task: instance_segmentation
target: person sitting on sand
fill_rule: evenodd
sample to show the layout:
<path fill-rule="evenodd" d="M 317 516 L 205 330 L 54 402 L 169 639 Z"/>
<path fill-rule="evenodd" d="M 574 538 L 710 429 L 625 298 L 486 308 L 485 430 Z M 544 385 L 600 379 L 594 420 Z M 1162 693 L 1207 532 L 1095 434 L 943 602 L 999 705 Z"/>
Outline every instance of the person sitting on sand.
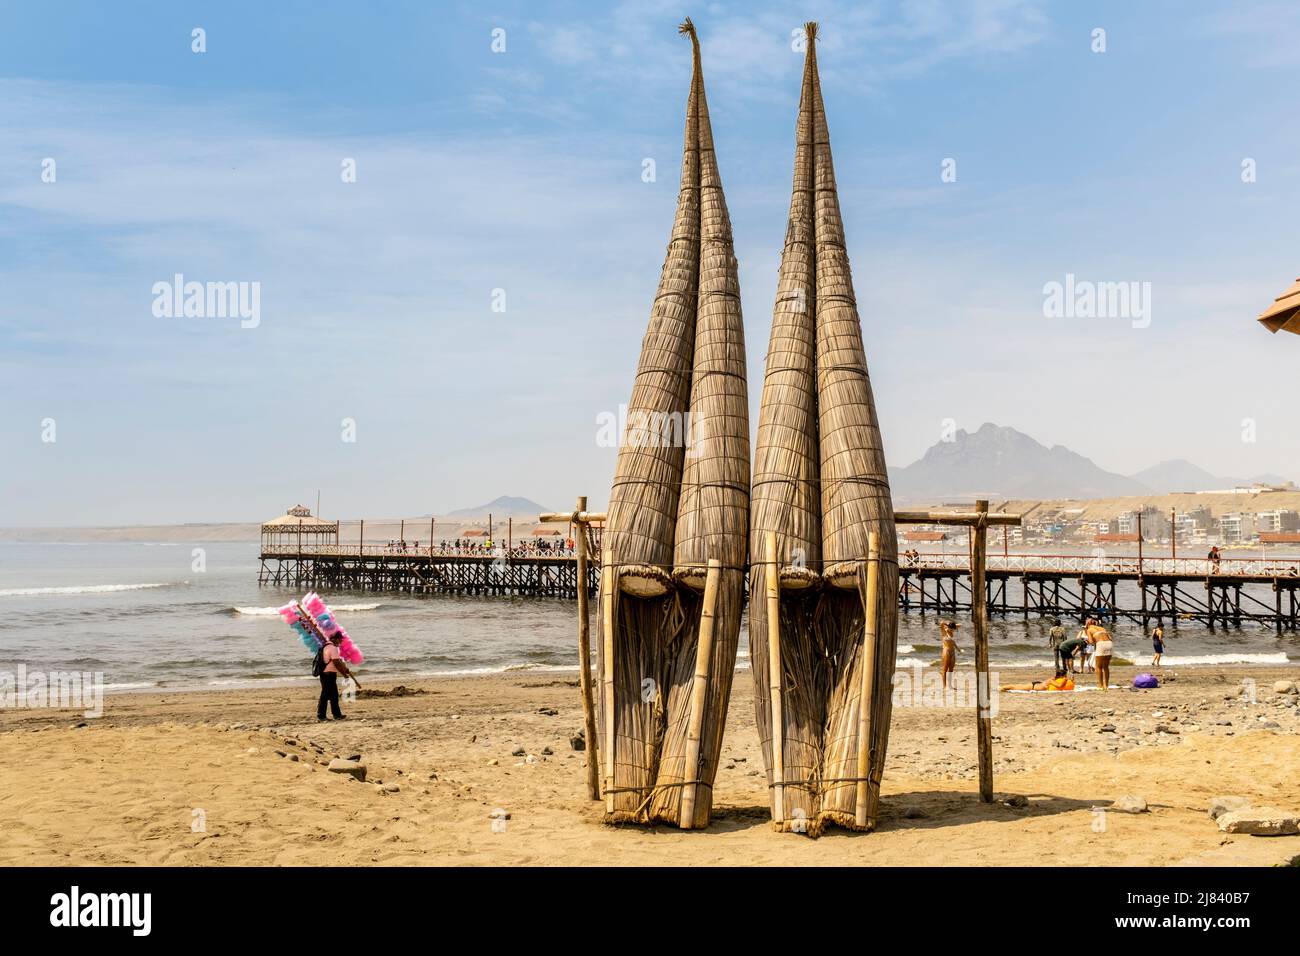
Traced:
<path fill-rule="evenodd" d="M 1164 632 L 1162 623 L 1157 623 L 1152 635 L 1153 653 L 1152 666 L 1160 666 L 1164 647 Z"/>
<path fill-rule="evenodd" d="M 1109 690 L 1110 663 L 1113 652 L 1113 642 L 1109 633 L 1100 623 L 1097 618 L 1089 618 L 1085 627 L 1088 643 L 1093 647 L 1095 663 L 1099 687 L 1103 690 Z"/>
<path fill-rule="evenodd" d="M 1054 678 L 1046 681 L 1035 681 L 1025 684 L 1008 685 L 1000 687 L 1000 691 L 1072 691 L 1076 688 L 1074 682 L 1063 668 L 1057 667 Z"/>
<path fill-rule="evenodd" d="M 343 720 L 347 717 L 341 712 L 338 687 L 338 678 L 340 674 L 353 680 L 358 690 L 360 685 L 341 656 L 339 648 L 341 636 L 336 633 L 322 649 L 322 656 L 325 666 L 320 676 L 321 690 L 317 711 L 317 721 L 325 721 L 327 703 L 335 720 Z"/>
<path fill-rule="evenodd" d="M 955 669 L 956 657 L 959 651 L 955 641 L 955 631 L 960 626 L 958 622 L 951 620 L 940 621 L 942 648 L 941 665 L 943 688 L 946 693 L 948 686 L 948 676 Z"/>

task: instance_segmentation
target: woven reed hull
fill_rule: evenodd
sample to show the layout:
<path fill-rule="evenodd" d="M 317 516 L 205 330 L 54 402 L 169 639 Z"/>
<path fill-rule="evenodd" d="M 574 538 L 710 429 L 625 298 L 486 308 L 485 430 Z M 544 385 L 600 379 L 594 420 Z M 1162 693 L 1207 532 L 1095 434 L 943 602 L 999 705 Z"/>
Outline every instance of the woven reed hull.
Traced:
<path fill-rule="evenodd" d="M 743 325 L 730 223 L 716 164 L 696 38 L 692 29 L 693 67 L 678 214 L 629 410 L 645 408 L 688 418 L 689 442 L 681 448 L 621 449 L 605 534 L 605 565 L 647 564 L 675 574 L 675 580 L 696 580 L 711 558 L 721 562 L 708 681 L 704 697 L 693 827 L 707 825 L 735 662 L 743 600 L 749 511 L 749 437 Z M 614 722 L 613 788 L 607 790 L 607 821 L 680 823 L 683 785 L 691 778 L 686 758 L 704 595 L 686 584 L 674 584 L 663 597 L 640 598 L 615 591 L 612 635 L 601 618 L 599 664 L 601 680 L 613 678 Z M 602 693 L 600 731 L 602 760 L 608 754 L 607 701 Z M 614 643 L 612 672 L 604 651 L 607 636 Z M 669 313 L 665 301 L 681 308 Z"/>
<path fill-rule="evenodd" d="M 769 780 L 773 783 L 771 691 L 768 670 L 765 531 L 776 531 L 781 564 L 795 547 L 816 555 L 816 571 L 847 561 L 859 566 L 857 591 L 829 587 L 781 593 L 779 630 L 782 655 L 784 828 L 817 834 L 829 823 L 856 829 L 859 716 L 864 702 L 871 714 L 868 771 L 868 828 L 874 818 L 887 747 L 897 630 L 897 567 L 893 517 L 885 464 L 846 252 L 816 62 L 815 31 L 810 29 L 796 138 L 795 172 L 790 217 L 781 269 L 755 457 L 750 624 L 756 714 Z M 877 533 L 879 559 L 873 689 L 865 703 L 861 698 L 866 593 L 864 564 L 872 531 Z M 803 287 L 807 314 L 793 311 L 787 303 Z"/>

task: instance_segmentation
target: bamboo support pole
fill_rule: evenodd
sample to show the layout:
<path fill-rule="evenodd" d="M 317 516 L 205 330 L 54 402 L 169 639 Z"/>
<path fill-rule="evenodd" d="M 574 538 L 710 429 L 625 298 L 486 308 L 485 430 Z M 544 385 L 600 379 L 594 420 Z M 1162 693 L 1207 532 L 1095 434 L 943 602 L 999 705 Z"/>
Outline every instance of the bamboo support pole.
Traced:
<path fill-rule="evenodd" d="M 588 579 L 588 560 L 585 528 L 580 527 L 576 542 L 577 576 L 577 590 L 579 631 L 580 684 L 584 718 L 584 732 L 586 739 L 587 771 L 587 782 L 591 799 L 599 801 L 601 794 L 599 771 L 599 751 L 590 660 L 591 653 L 587 583 Z M 576 509 L 579 513 L 585 510 L 587 497 L 578 497 Z"/>
<path fill-rule="evenodd" d="M 606 812 L 612 814 L 615 808 L 615 735 L 616 723 L 614 673 L 614 582 L 609 546 L 607 542 L 602 549 L 601 572 L 601 598 L 603 622 L 603 690 L 605 726 L 604 768 Z"/>
<path fill-rule="evenodd" d="M 977 738 L 980 798 L 983 803 L 993 802 L 993 769 L 989 669 L 988 622 L 986 602 L 985 574 L 987 546 L 987 532 L 985 524 L 981 519 L 974 527 L 971 567 L 972 616 L 974 633 L 977 698 Z M 977 514 L 982 518 L 986 515 L 988 502 L 981 500 L 976 502 Z"/>
<path fill-rule="evenodd" d="M 876 642 L 878 619 L 879 557 L 879 541 L 877 532 L 873 531 L 869 534 L 867 569 L 865 620 L 863 639 L 859 698 L 858 749 L 855 813 L 855 825 L 865 828 L 873 823 L 868 812 L 869 794 L 868 772 L 871 764 L 872 708 L 875 680 Z"/>
<path fill-rule="evenodd" d="M 765 536 L 766 566 L 766 599 L 767 603 L 769 688 L 772 728 L 771 734 L 773 789 L 773 819 L 778 826 L 784 822 L 784 728 L 782 692 L 783 674 L 780 641 L 780 589 L 776 531 L 766 531 Z"/>
<path fill-rule="evenodd" d="M 973 526 L 981 522 L 981 515 L 978 511 L 974 513 L 942 512 L 896 512 L 894 518 L 895 524 L 929 524 Z M 1023 517 L 1018 514 L 996 513 L 991 515 L 985 511 L 982 519 L 986 527 L 998 525 L 1020 525 Z"/>
<path fill-rule="evenodd" d="M 685 780 L 679 814 L 679 828 L 693 829 L 699 777 L 699 762 L 706 701 L 711 669 L 716 606 L 721 569 L 721 560 L 711 557 L 708 562 L 700 622 L 689 723 L 686 743 Z"/>
<path fill-rule="evenodd" d="M 538 520 L 543 523 L 568 522 L 579 524 L 602 523 L 607 520 L 607 513 L 601 512 L 589 512 L 585 510 L 569 513 L 543 513 L 538 516 Z"/>

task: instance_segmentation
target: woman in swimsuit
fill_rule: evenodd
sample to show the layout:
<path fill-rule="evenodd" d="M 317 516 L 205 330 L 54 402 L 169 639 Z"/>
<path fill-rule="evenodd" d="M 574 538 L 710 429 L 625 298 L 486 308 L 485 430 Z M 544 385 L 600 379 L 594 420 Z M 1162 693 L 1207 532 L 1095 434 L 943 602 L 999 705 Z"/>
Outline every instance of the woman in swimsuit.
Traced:
<path fill-rule="evenodd" d="M 1058 667 L 1052 680 L 1046 681 L 1033 681 L 1027 684 L 1021 684 L 1009 685 L 1000 687 L 1000 691 L 1071 691 L 1075 689 L 1075 685 L 1073 681 L 1068 675 L 1065 669 Z"/>
<path fill-rule="evenodd" d="M 1153 653 L 1152 666 L 1160 666 L 1164 647 L 1164 637 L 1163 626 L 1158 623 L 1152 634 Z"/>
<path fill-rule="evenodd" d="M 942 646 L 941 669 L 942 673 L 943 689 L 946 693 L 948 685 L 948 676 L 955 669 L 956 657 L 959 650 L 955 642 L 955 630 L 959 626 L 958 622 L 951 620 L 945 620 L 940 622 Z"/>
<path fill-rule="evenodd" d="M 1110 635 L 1096 618 L 1089 618 L 1085 628 L 1088 642 L 1094 647 L 1095 667 L 1098 679 L 1098 686 L 1103 690 L 1109 690 L 1110 665 L 1113 648 L 1113 642 Z"/>

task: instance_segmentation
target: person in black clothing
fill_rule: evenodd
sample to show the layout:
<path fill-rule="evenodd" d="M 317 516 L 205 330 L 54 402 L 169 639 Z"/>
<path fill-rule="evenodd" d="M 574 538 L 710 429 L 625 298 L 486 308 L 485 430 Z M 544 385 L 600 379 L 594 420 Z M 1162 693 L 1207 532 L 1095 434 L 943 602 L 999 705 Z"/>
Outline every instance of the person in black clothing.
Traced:
<path fill-rule="evenodd" d="M 336 633 L 322 649 L 322 656 L 325 666 L 320 676 L 321 690 L 317 710 L 317 721 L 325 721 L 327 704 L 335 721 L 347 719 L 341 712 L 337 680 L 341 673 L 345 678 L 351 678 L 358 689 L 360 685 L 341 656 L 339 648 L 341 637 Z"/>

